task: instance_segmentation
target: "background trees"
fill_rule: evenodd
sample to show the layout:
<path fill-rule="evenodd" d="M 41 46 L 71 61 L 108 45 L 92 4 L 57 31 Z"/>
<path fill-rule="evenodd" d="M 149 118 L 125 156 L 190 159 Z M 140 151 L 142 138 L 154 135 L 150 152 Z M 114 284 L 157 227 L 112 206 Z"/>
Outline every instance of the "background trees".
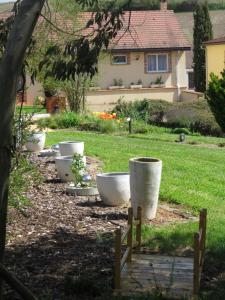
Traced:
<path fill-rule="evenodd" d="M 205 54 L 205 50 L 202 43 L 213 38 L 212 26 L 209 15 L 208 7 L 208 3 L 206 2 L 204 3 L 198 3 L 195 10 L 194 15 L 194 35 L 193 39 L 194 47 L 194 56 L 193 60 L 194 68 L 194 79 L 195 89 L 200 92 L 205 92 L 206 86 L 206 79 Z"/>

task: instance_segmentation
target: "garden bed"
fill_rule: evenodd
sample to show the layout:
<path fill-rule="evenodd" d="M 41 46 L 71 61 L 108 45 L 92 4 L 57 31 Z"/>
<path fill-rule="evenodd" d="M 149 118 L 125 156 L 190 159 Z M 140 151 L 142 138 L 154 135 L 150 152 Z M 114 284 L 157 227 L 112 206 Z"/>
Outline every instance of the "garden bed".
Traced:
<path fill-rule="evenodd" d="M 95 201 L 94 197 L 89 200 L 84 197 L 77 197 L 66 195 L 65 190 L 67 183 L 61 183 L 57 178 L 54 164 L 51 158 L 43 158 L 34 155 L 30 158 L 37 164 L 45 180 L 41 186 L 31 187 L 27 195 L 31 202 L 30 206 L 23 210 L 23 214 L 16 209 L 10 208 L 9 213 L 7 248 L 6 255 L 6 266 L 17 275 L 19 279 L 29 287 L 39 298 L 50 295 L 48 299 L 93 299 L 96 294 L 110 293 L 112 286 L 114 255 L 113 249 L 114 245 L 113 233 L 117 226 L 124 226 L 127 221 L 127 208 L 107 207 L 100 201 Z M 183 222 L 188 220 L 192 217 L 186 214 L 182 208 L 174 206 L 163 205 L 158 209 L 157 218 L 150 223 L 159 226 L 173 222 Z M 95 174 L 101 170 L 103 164 L 96 159 L 88 157 L 87 161 L 91 166 L 90 173 Z M 85 278 L 84 282 L 88 283 L 90 288 L 82 287 L 81 283 L 77 286 L 78 278 Z M 17 299 L 13 292 L 7 290 L 6 299 Z M 71 289 L 78 298 L 70 295 Z M 93 289 L 88 279 L 93 283 Z"/>

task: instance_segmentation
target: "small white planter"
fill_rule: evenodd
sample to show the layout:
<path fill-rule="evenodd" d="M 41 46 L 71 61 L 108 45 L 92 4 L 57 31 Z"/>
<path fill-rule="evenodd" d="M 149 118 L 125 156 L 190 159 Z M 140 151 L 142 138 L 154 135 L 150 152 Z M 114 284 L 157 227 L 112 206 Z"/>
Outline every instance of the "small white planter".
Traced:
<path fill-rule="evenodd" d="M 70 195 L 79 196 L 97 196 L 98 194 L 98 189 L 95 187 L 81 187 L 70 186 L 66 187 L 66 193 Z"/>
<path fill-rule="evenodd" d="M 74 181 L 74 176 L 71 169 L 73 158 L 73 156 L 58 156 L 60 157 L 55 157 L 55 162 L 57 171 L 59 176 L 62 181 L 66 182 L 70 182 Z M 86 156 L 84 156 L 83 159 L 85 166 L 86 164 Z"/>
<path fill-rule="evenodd" d="M 80 141 L 66 141 L 64 142 L 60 142 L 59 145 L 59 149 L 62 156 L 68 156 L 76 154 L 79 154 L 83 156 L 84 150 L 84 142 Z"/>
<path fill-rule="evenodd" d="M 97 186 L 100 196 L 103 201 L 106 205 L 113 206 L 121 206 L 126 205 L 129 203 L 130 197 L 130 192 L 129 173 L 103 173 L 101 174 L 97 174 L 96 178 Z"/>
<path fill-rule="evenodd" d="M 137 84 L 135 85 L 130 85 L 130 88 L 133 89 L 141 89 L 142 88 L 142 84 Z"/>
<path fill-rule="evenodd" d="M 142 207 L 142 214 L 144 219 L 153 219 L 155 218 L 158 205 L 158 199 L 161 179 L 162 165 L 162 161 L 158 159 L 154 158 L 146 157 L 142 157 L 140 158 L 136 158 L 130 159 L 129 163 L 130 167 L 130 176 L 131 198 L 131 203 L 134 210 L 135 217 L 137 213 L 137 208 L 138 206 Z"/>
<path fill-rule="evenodd" d="M 111 90 L 118 89 L 123 89 L 126 87 L 122 85 L 123 86 L 111 86 L 107 87 Z"/>
<path fill-rule="evenodd" d="M 37 132 L 39 133 L 34 133 L 28 138 L 28 142 L 26 143 L 26 147 L 28 151 L 35 152 L 39 152 L 43 150 L 45 145 L 46 136 L 45 132 Z"/>
<path fill-rule="evenodd" d="M 153 88 L 161 88 L 165 87 L 165 84 L 151 84 L 150 87 Z"/>

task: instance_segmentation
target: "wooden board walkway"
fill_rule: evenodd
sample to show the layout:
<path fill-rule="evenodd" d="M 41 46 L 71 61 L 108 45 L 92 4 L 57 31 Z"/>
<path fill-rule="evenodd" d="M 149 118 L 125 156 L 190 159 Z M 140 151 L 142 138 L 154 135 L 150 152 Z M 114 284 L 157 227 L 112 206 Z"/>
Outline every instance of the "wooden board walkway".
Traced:
<path fill-rule="evenodd" d="M 154 290 L 171 297 L 179 299 L 192 297 L 193 291 L 193 258 L 183 257 L 162 256 L 158 255 L 140 254 L 132 254 L 132 262 L 127 262 L 121 272 L 121 293 L 124 295 L 130 295 L 142 293 L 152 293 Z"/>
<path fill-rule="evenodd" d="M 129 295 L 158 292 L 172 298 L 183 299 L 188 299 L 198 294 L 200 286 L 201 274 L 202 268 L 204 261 L 206 233 L 206 224 L 207 210 L 203 209 L 200 213 L 199 224 L 199 231 L 194 234 L 194 257 L 182 257 L 155 255 L 142 253 L 141 244 L 142 213 L 140 207 L 138 207 L 136 221 L 133 217 L 133 209 L 129 207 L 128 214 L 128 223 L 123 233 L 120 227 L 116 231 L 115 238 L 115 294 Z M 136 233 L 133 240 L 133 230 Z M 127 248 L 122 247 L 125 242 Z"/>

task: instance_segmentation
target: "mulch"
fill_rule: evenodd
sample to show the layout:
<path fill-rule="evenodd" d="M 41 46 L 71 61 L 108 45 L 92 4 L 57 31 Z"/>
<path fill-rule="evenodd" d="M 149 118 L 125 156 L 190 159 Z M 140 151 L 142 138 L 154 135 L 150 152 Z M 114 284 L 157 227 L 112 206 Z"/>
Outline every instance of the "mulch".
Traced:
<path fill-rule="evenodd" d="M 127 207 L 109 207 L 104 205 L 102 201 L 91 198 L 68 196 L 65 191 L 66 184 L 58 180 L 53 159 L 32 155 L 31 159 L 38 167 L 45 180 L 40 186 L 31 186 L 26 195 L 30 201 L 30 206 L 24 208 L 22 212 L 13 208 L 9 208 L 8 235 L 5 262 L 8 269 L 12 272 L 41 299 L 52 299 L 56 300 L 69 299 L 93 299 L 103 292 L 110 293 L 113 285 L 114 243 L 113 233 L 118 226 L 125 226 L 127 221 Z M 163 205 L 158 208 L 157 218 L 149 223 L 158 226 L 173 222 L 183 222 L 190 220 L 191 216 L 183 212 L 179 207 Z M 94 158 L 86 157 L 90 173 L 95 174 L 99 172 L 103 166 L 101 162 Z M 10 289 L 6 288 L 5 299 L 19 299 Z"/>

